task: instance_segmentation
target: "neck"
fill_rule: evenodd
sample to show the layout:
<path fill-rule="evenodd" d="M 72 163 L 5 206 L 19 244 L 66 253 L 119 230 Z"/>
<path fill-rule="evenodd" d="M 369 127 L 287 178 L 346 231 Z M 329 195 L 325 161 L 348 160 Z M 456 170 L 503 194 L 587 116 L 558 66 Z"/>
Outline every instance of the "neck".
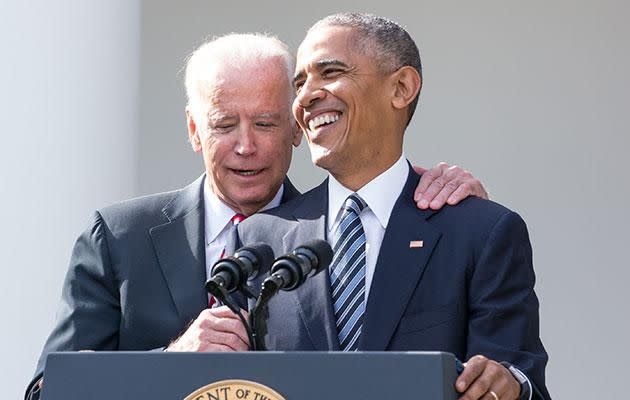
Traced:
<path fill-rule="evenodd" d="M 355 192 L 361 189 L 361 188 L 386 171 L 394 165 L 402 155 L 402 151 L 401 151 L 388 157 L 382 157 L 378 160 L 369 161 L 361 166 L 354 166 L 346 170 L 334 171 L 329 171 L 334 178 L 345 187 Z"/>

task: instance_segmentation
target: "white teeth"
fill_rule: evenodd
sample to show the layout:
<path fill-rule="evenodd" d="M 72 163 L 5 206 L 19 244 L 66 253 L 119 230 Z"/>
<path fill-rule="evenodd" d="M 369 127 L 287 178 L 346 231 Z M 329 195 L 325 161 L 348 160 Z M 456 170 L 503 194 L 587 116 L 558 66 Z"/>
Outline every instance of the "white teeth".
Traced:
<path fill-rule="evenodd" d="M 260 170 L 248 170 L 246 171 L 242 170 L 237 172 L 239 173 L 239 174 L 247 176 L 251 176 L 256 174 L 260 172 Z"/>
<path fill-rule="evenodd" d="M 324 114 L 326 115 L 321 115 L 314 118 L 310 120 L 308 125 L 310 130 L 313 130 L 322 125 L 331 123 L 335 122 L 340 119 L 339 118 L 339 114 Z"/>

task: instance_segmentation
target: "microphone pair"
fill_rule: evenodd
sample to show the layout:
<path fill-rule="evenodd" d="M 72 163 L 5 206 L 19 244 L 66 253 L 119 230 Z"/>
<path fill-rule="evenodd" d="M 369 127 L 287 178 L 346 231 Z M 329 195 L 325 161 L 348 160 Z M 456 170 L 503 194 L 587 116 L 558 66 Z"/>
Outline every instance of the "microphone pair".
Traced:
<path fill-rule="evenodd" d="M 280 290 L 290 291 L 295 289 L 304 283 L 308 277 L 316 274 L 329 266 L 333 256 L 332 248 L 325 240 L 313 240 L 298 247 L 293 251 L 274 260 L 274 253 L 269 245 L 262 243 L 258 243 L 238 249 L 233 256 L 229 256 L 221 259 L 214 264 L 211 270 L 211 277 L 206 283 L 207 290 L 211 293 L 219 291 L 219 287 L 229 293 L 242 289 L 248 297 L 258 297 L 247 284 L 248 280 L 255 278 L 262 271 L 270 270 L 269 276 L 263 283 L 261 293 L 275 293 Z"/>
<path fill-rule="evenodd" d="M 263 338 L 266 332 L 266 307 L 270 299 L 281 290 L 289 291 L 297 288 L 305 282 L 307 278 L 316 274 L 328 267 L 333 257 L 333 252 L 329 244 L 323 240 L 313 240 L 298 247 L 293 251 L 274 260 L 274 253 L 269 245 L 262 243 L 258 243 L 238 249 L 233 256 L 222 258 L 214 264 L 211 270 L 211 276 L 206 283 L 206 288 L 208 292 L 227 306 L 239 317 L 248 335 L 250 342 L 250 350 L 265 350 L 265 344 Z M 228 294 L 238 290 L 250 298 L 257 300 L 249 316 L 249 324 L 245 319 L 244 315 Z M 258 293 L 247 284 L 248 280 L 255 278 L 262 271 L 269 271 L 269 276 L 264 280 Z"/>

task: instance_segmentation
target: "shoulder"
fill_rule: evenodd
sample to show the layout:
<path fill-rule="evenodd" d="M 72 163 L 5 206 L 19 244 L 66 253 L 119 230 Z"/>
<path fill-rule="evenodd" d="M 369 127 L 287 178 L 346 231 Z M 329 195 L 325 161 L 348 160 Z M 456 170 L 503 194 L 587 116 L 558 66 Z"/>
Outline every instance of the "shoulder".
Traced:
<path fill-rule="evenodd" d="M 497 235 L 503 240 L 509 237 L 529 240 L 526 224 L 518 213 L 496 202 L 475 197 L 470 197 L 454 206 L 447 206 L 432 215 L 427 221 L 432 225 L 439 228 L 443 232 L 461 241 L 476 243 L 475 247 L 488 245 L 487 242 Z"/>
<path fill-rule="evenodd" d="M 95 220 L 99 220 L 106 224 L 110 229 L 117 230 L 124 230 L 139 226 L 145 226 L 168 222 L 168 220 L 162 209 L 174 199 L 179 191 L 173 191 L 171 192 L 161 193 L 130 199 L 113 204 L 97 210 Z"/>
<path fill-rule="evenodd" d="M 325 210 L 327 199 L 327 181 L 324 181 L 322 184 L 302 194 L 296 196 L 277 207 L 253 215 L 239 225 L 239 236 L 244 239 L 256 239 L 261 240 L 265 239 L 264 235 L 273 232 L 275 236 L 292 228 L 299 219 L 309 219 L 318 218 Z"/>
<path fill-rule="evenodd" d="M 185 216 L 194 211 L 203 211 L 203 183 L 206 175 L 202 176 L 184 188 L 176 190 L 148 195 L 119 202 L 100 209 L 96 211 L 97 218 L 107 225 L 112 232 L 125 232 L 139 229 L 144 230 L 170 222 Z"/>
<path fill-rule="evenodd" d="M 294 220 L 297 218 L 305 218 L 312 213 L 316 213 L 322 210 L 327 201 L 327 180 L 316 187 L 302 194 L 297 193 L 288 200 L 279 206 L 254 215 L 245 221 L 252 224 L 271 221 L 280 219 L 289 220 Z"/>

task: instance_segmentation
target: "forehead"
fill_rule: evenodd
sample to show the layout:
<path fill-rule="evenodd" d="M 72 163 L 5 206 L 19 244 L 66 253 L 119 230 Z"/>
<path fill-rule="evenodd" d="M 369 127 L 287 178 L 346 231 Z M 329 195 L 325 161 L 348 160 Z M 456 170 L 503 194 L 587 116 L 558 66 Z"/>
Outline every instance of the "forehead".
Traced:
<path fill-rule="evenodd" d="M 353 54 L 356 33 L 351 27 L 335 26 L 324 26 L 309 32 L 299 47 L 296 61 L 297 69 L 303 68 L 309 64 L 315 63 L 327 59 L 336 59 L 340 60 L 350 58 Z"/>
<path fill-rule="evenodd" d="M 214 68 L 207 81 L 206 101 L 211 109 L 221 109 L 233 111 L 264 112 L 279 112 L 289 108 L 290 100 L 290 87 L 285 65 L 281 62 L 265 60 L 267 61 L 253 62 L 248 65 L 221 65 Z"/>

